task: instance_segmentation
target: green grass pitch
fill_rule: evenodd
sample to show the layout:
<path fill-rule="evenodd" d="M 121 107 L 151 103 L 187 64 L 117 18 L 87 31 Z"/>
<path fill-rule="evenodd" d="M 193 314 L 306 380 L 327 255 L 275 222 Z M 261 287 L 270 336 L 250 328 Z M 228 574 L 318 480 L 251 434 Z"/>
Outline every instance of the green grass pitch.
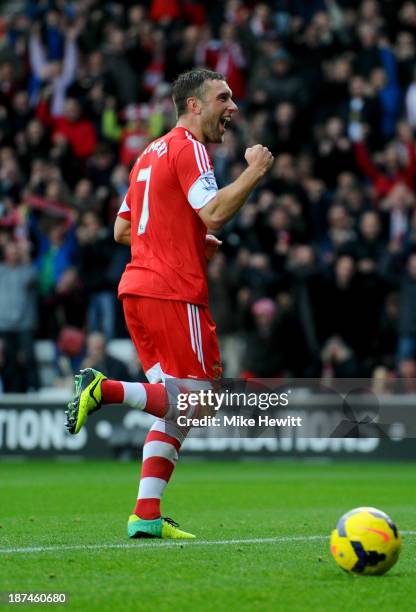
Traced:
<path fill-rule="evenodd" d="M 414 610 L 416 597 L 416 535 L 405 535 L 401 557 L 397 565 L 384 577 L 358 577 L 347 575 L 336 566 L 329 554 L 327 536 L 342 513 L 356 506 L 367 505 L 378 507 L 389 513 L 403 532 L 415 530 L 416 472 L 413 464 L 315 464 L 283 462 L 217 463 L 180 462 L 164 500 L 163 512 L 179 521 L 182 527 L 199 535 L 196 542 L 179 544 L 163 541 L 129 541 L 126 537 L 126 522 L 136 496 L 139 464 L 108 462 L 56 463 L 32 462 L 0 464 L 0 591 L 68 592 L 70 601 L 63 609 L 113 611 L 253 611 L 371 611 Z M 31 609 L 52 609 L 38 604 Z M 0 606 L 0 609 L 15 609 L 19 606 Z"/>

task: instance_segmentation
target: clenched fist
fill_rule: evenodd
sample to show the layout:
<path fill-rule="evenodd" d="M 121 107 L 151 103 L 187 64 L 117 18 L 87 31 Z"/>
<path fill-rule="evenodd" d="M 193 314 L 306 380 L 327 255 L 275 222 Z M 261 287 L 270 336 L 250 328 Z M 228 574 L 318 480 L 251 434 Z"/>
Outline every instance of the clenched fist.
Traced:
<path fill-rule="evenodd" d="M 273 156 L 267 147 L 258 144 L 246 149 L 245 158 L 249 166 L 253 167 L 257 170 L 262 174 L 264 174 L 272 167 L 274 160 Z"/>

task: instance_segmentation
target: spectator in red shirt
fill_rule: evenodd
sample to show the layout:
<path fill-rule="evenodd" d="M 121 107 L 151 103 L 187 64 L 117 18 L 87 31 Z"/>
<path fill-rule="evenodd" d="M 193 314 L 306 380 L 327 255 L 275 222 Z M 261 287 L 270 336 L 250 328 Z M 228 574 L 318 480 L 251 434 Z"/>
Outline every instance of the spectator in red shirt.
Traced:
<path fill-rule="evenodd" d="M 416 156 L 415 145 L 413 141 L 409 139 L 405 142 L 400 143 L 404 146 L 406 156 L 401 155 L 399 147 L 396 143 L 390 143 L 385 147 L 380 160 L 382 162 L 380 167 L 373 161 L 363 137 L 363 130 L 361 124 L 350 125 L 350 134 L 351 138 L 354 142 L 354 147 L 357 163 L 362 172 L 370 179 L 374 191 L 374 195 L 377 202 L 382 198 L 386 197 L 395 186 L 399 184 L 403 184 L 413 191 L 416 172 Z"/>
<path fill-rule="evenodd" d="M 178 19 L 181 15 L 181 11 L 180 4 L 178 0 L 170 0 L 170 2 L 166 2 L 163 0 L 152 0 L 151 4 L 150 13 L 150 17 L 154 22 L 163 23 L 169 23 L 173 20 Z"/>
<path fill-rule="evenodd" d="M 94 126 L 91 121 L 82 118 L 80 104 L 76 99 L 68 98 L 65 104 L 63 116 L 51 116 L 48 104 L 46 100 L 42 99 L 37 108 L 37 118 L 52 129 L 52 141 L 56 142 L 64 140 L 68 144 L 73 155 L 80 160 L 84 160 L 93 154 L 97 143 L 97 139 Z"/>
<path fill-rule="evenodd" d="M 219 39 L 212 39 L 202 44 L 197 51 L 197 61 L 199 65 L 205 65 L 211 69 L 222 73 L 225 77 L 233 93 L 234 99 L 240 99 L 244 97 L 246 90 L 246 76 L 245 74 L 246 62 L 242 47 L 238 39 L 236 29 L 234 25 L 229 23 L 224 23 L 221 28 Z"/>

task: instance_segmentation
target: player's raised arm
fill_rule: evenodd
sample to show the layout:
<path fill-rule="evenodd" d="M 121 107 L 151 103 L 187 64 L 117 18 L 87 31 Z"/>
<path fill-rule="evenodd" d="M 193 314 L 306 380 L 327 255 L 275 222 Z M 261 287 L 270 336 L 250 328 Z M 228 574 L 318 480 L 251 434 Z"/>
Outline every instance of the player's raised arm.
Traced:
<path fill-rule="evenodd" d="M 238 212 L 243 205 L 254 188 L 272 166 L 274 159 L 270 151 L 264 146 L 258 144 L 246 150 L 245 156 L 248 166 L 242 174 L 231 184 L 219 190 L 214 198 L 209 201 L 199 212 L 200 217 L 208 228 L 214 230 L 218 230 Z"/>

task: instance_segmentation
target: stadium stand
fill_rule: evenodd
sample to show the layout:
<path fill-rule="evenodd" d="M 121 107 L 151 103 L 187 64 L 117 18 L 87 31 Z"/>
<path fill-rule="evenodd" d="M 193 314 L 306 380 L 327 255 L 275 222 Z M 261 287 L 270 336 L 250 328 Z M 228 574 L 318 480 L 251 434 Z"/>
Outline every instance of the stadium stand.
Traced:
<path fill-rule="evenodd" d="M 242 170 L 244 148 L 260 141 L 276 155 L 274 168 L 236 219 L 222 231 L 223 247 L 209 267 L 211 305 L 224 346 L 225 375 L 270 376 L 408 376 L 416 371 L 416 209 L 414 192 L 416 167 L 414 132 L 416 125 L 416 6 L 407 0 L 216 1 L 124 2 L 30 0 L 26 2 L 4 2 L 0 8 L 0 249 L 0 377 L 2 391 L 25 391 L 52 385 L 69 375 L 86 357 L 88 335 L 99 331 L 107 336 L 109 354 L 125 362 L 133 379 L 141 369 L 131 370 L 131 355 L 120 306 L 114 298 L 118 279 L 129 257 L 128 249 L 111 242 L 112 223 L 127 189 L 130 165 L 150 140 L 168 131 L 175 121 L 169 85 L 178 73 L 199 64 L 224 73 L 241 108 L 222 145 L 211 148 L 219 185 L 225 185 Z M 37 318 L 27 316 L 33 300 Z"/>

